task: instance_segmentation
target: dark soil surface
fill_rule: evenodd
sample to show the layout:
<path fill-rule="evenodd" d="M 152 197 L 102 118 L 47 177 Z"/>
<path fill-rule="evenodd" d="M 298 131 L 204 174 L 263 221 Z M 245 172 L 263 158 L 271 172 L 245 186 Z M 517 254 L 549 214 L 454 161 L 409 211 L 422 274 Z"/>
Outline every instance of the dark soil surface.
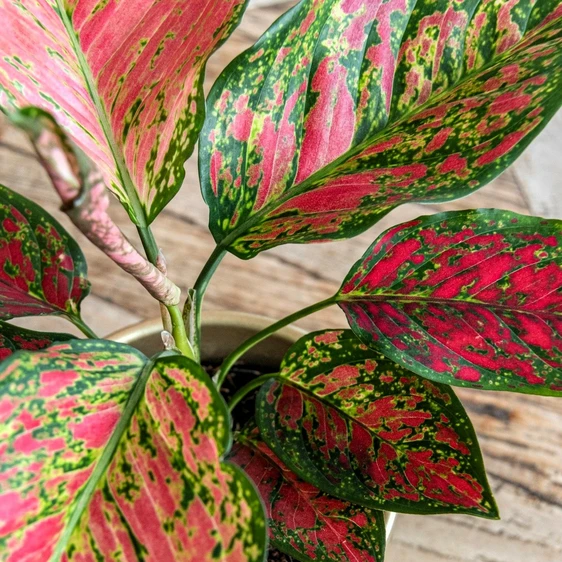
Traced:
<path fill-rule="evenodd" d="M 296 559 L 276 549 L 270 549 L 268 555 L 268 562 L 297 562 Z"/>
<path fill-rule="evenodd" d="M 221 388 L 221 393 L 227 402 L 237 390 L 258 376 L 270 371 L 261 370 L 259 366 L 245 363 L 242 361 L 236 363 L 227 376 Z M 234 431 L 238 431 L 247 423 L 254 418 L 255 408 L 255 401 L 258 388 L 242 399 L 233 411 L 233 426 Z M 298 562 L 296 559 L 276 549 L 270 549 L 267 558 L 268 562 Z M 210 376 L 214 375 L 220 364 L 204 364 L 203 367 Z"/>
<path fill-rule="evenodd" d="M 227 403 L 237 390 L 257 377 L 267 372 L 254 365 L 247 364 L 241 361 L 233 366 L 221 387 L 220 391 Z M 234 432 L 242 429 L 248 422 L 254 418 L 255 410 L 255 401 L 258 388 L 255 391 L 248 394 L 241 400 L 233 411 Z M 208 365 L 202 365 L 210 376 L 214 375 L 219 366 L 218 364 L 212 364 Z"/>

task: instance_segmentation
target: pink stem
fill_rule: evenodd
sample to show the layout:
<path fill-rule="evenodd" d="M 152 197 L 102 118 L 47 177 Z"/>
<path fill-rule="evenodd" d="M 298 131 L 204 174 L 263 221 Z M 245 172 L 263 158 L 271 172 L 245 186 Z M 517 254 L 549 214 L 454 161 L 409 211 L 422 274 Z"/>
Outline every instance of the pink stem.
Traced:
<path fill-rule="evenodd" d="M 113 221 L 107 212 L 110 202 L 103 178 L 99 170 L 90 164 L 81 166 L 76 154 L 56 125 L 45 118 L 39 134 L 33 135 L 32 140 L 39 157 L 63 203 L 62 207 L 72 221 L 87 238 L 124 270 L 136 278 L 148 291 L 152 296 L 166 306 L 174 306 L 180 303 L 181 291 L 166 275 L 165 262 L 161 260 L 163 271 L 153 265 L 133 247 L 126 237 Z"/>

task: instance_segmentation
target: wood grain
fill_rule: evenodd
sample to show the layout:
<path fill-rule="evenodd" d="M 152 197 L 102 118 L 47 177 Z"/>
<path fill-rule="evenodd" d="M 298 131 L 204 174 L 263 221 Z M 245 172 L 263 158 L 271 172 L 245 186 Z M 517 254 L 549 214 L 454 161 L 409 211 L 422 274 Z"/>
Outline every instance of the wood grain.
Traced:
<path fill-rule="evenodd" d="M 502 516 L 502 521 L 494 522 L 462 516 L 413 517 L 399 516 L 386 562 L 562 562 L 562 401 L 538 397 L 459 390 L 459 395 L 468 409 L 480 439 L 492 486 L 495 491 Z M 206 309 L 232 309 L 275 317 L 280 317 L 333 294 L 350 267 L 376 235 L 393 224 L 424 214 L 445 210 L 478 207 L 495 207 L 562 218 L 562 160 L 559 156 L 562 143 L 562 118 L 560 114 L 512 168 L 486 187 L 467 198 L 444 205 L 407 205 L 395 210 L 369 231 L 351 240 L 321 245 L 283 246 L 245 262 L 228 255 L 212 281 L 205 304 Z M 89 265 L 92 294 L 84 303 L 84 317 L 98 333 L 105 334 L 140 320 L 158 316 L 158 307 L 139 285 L 125 275 L 81 236 L 58 209 L 59 203 L 25 138 L 7 126 L 0 140 L 0 182 L 43 205 L 63 223 L 82 245 Z M 194 158 L 188 163 L 185 187 L 154 224 L 155 235 L 167 258 L 171 277 L 185 291 L 192 283 L 215 245 L 207 229 L 208 211 L 199 194 L 196 163 Z M 289 4 L 278 4 L 252 8 L 231 40 L 213 56 L 208 68 L 207 89 L 227 62 L 256 39 L 266 27 L 284 11 Z M 343 315 L 336 308 L 323 311 L 299 323 L 303 328 L 311 329 L 345 326 Z M 22 323 L 38 329 L 73 330 L 65 321 L 49 318 L 29 319 Z M 125 213 L 115 202 L 111 212 L 133 242 L 137 244 L 136 231 L 128 221 Z"/>
<path fill-rule="evenodd" d="M 562 111 L 559 111 L 535 140 L 530 147 L 517 161 L 514 167 L 514 176 L 527 200 L 528 206 L 532 213 L 541 216 L 557 218 L 562 216 L 562 131 Z"/>

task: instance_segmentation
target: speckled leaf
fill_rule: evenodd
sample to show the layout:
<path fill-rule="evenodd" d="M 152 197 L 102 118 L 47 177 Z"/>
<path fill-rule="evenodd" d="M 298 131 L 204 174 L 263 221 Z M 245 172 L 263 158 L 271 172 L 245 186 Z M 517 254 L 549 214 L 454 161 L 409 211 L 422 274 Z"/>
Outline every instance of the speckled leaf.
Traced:
<path fill-rule="evenodd" d="M 69 561 L 95 562 L 99 552 L 104 560 L 116 560 L 123 555 L 153 561 L 203 561 L 255 562 L 263 560 L 266 544 L 265 514 L 258 494 L 246 475 L 237 466 L 219 461 L 230 445 L 229 415 L 225 404 L 206 373 L 196 364 L 182 356 L 161 357 L 149 370 L 147 386 L 128 427 L 123 435 L 107 473 L 98 486 L 88 508 L 70 540 L 67 552 Z M 107 529 L 122 540 L 108 537 Z M 147 533 L 148 521 L 155 522 Z M 104 530 L 105 521 L 112 522 Z"/>
<path fill-rule="evenodd" d="M 8 319 L 14 317 L 53 314 L 60 314 L 79 318 L 80 301 L 89 293 L 89 284 L 86 278 L 87 268 L 83 254 L 77 244 L 57 221 L 37 205 L 0 184 L 0 224 L 2 228 L 2 235 L 0 239 L 0 319 Z"/>
<path fill-rule="evenodd" d="M 353 267 L 341 287 L 338 298 L 352 328 L 363 341 L 414 372 L 434 380 L 460 386 L 562 396 L 562 221 L 524 216 L 509 212 L 489 209 L 446 213 L 421 218 L 395 227 L 382 234 Z"/>
<path fill-rule="evenodd" d="M 278 380 L 270 380 L 259 390 L 256 413 L 259 427 L 265 441 L 287 466 L 302 478 L 329 494 L 372 508 L 411 513 L 463 513 L 489 518 L 497 518 L 497 509 L 488 484 L 476 436 L 466 413 L 450 387 L 429 381 L 407 371 L 364 344 L 349 330 L 313 333 L 300 339 L 286 354 Z"/>
<path fill-rule="evenodd" d="M 303 562 L 350 562 L 380 562 L 384 561 L 385 537 L 384 518 L 382 512 L 355 505 L 324 493 L 314 486 L 301 479 L 284 464 L 261 439 L 258 430 L 237 435 L 235 444 L 229 456 L 230 460 L 243 468 L 257 486 L 266 506 L 271 545 Z"/>
<path fill-rule="evenodd" d="M 127 399 L 145 363 L 144 356 L 129 346 L 99 340 L 76 340 L 58 344 L 40 351 L 18 351 L 3 362 L 0 371 L 0 504 L 0 547 L 5 562 L 44 562 L 48 560 L 56 544 L 87 492 L 88 484 L 103 463 L 108 443 L 126 406 Z"/>
<path fill-rule="evenodd" d="M 0 362 L 18 350 L 37 350 L 45 348 L 56 342 L 62 342 L 77 338 L 69 334 L 48 332 L 40 332 L 27 329 L 4 322 L 0 320 Z"/>
<path fill-rule="evenodd" d="M 200 561 L 262 561 L 266 536 L 262 504 L 251 482 L 236 466 L 219 461 L 230 442 L 228 410 L 209 379 L 196 364 L 181 356 L 161 356 L 141 370 L 145 357 L 124 345 L 92 340 L 85 342 L 62 344 L 34 354 L 17 353 L 5 362 L 2 380 L 4 398 L 0 410 L 3 414 L 2 500 L 8 496 L 18 509 L 11 512 L 0 533 L 3 549 L 11 554 L 6 561 L 42 562 L 50 558 L 66 561 L 89 562 L 99 560 L 192 561 L 194 551 Z M 21 385 L 26 383 L 30 394 L 21 395 Z"/>
<path fill-rule="evenodd" d="M 172 0 L 168 1 L 138 0 L 134 2 L 70 0 L 1 0 L 0 7 L 2 30 L 0 37 L 0 103 L 6 110 L 33 104 L 53 114 L 80 147 L 102 171 L 105 181 L 124 204 L 132 218 L 139 224 L 150 222 L 175 194 L 181 185 L 184 175 L 183 164 L 192 151 L 202 124 L 204 112 L 202 85 L 205 63 L 212 52 L 226 39 L 238 22 L 244 7 L 244 0 Z"/>
<path fill-rule="evenodd" d="M 409 201 L 438 202 L 464 196 L 485 184 L 507 167 L 550 119 L 562 102 L 562 3 L 549 0 L 500 2 L 488 0 L 303 0 L 280 20 L 249 50 L 236 59 L 222 74 L 209 95 L 208 114 L 200 142 L 200 172 L 205 199 L 210 207 L 210 227 L 218 244 L 246 259 L 263 250 L 287 242 L 327 241 L 359 234 L 396 206 Z"/>

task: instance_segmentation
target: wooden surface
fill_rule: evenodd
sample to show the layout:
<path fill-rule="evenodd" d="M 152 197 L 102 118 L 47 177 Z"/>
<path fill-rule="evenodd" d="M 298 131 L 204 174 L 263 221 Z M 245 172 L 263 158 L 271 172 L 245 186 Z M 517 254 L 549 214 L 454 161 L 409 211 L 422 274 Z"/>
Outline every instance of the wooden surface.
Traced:
<path fill-rule="evenodd" d="M 459 394 L 470 414 L 480 439 L 491 483 L 500 507 L 503 520 L 495 522 L 462 516 L 399 516 L 386 562 L 562 562 L 562 400 L 501 393 L 486 393 L 459 389 Z M 371 230 L 352 240 L 322 245 L 286 246 L 267 252 L 248 262 L 229 256 L 224 260 L 211 284 L 205 303 L 206 309 L 234 309 L 278 318 L 333 294 L 349 268 L 379 232 L 395 223 L 442 210 L 482 207 L 495 207 L 562 218 L 562 113 L 517 163 L 491 184 L 467 198 L 445 205 L 406 205 L 394 211 Z M 59 219 L 79 241 L 88 259 L 92 292 L 83 305 L 84 318 L 99 334 L 106 334 L 140 320 L 158 316 L 158 307 L 142 289 L 88 243 L 58 210 L 58 201 L 28 144 L 21 134 L 6 127 L 0 141 L 0 182 L 41 204 Z M 199 192 L 195 159 L 187 164 L 187 176 L 184 188 L 153 225 L 155 235 L 167 258 L 171 277 L 186 291 L 215 245 L 207 229 L 208 213 Z M 213 58 L 209 65 L 208 80 L 209 85 L 228 61 L 252 42 L 284 9 L 276 5 L 251 9 L 233 38 Z M 314 329 L 345 326 L 345 320 L 337 308 L 315 314 L 299 324 L 305 328 Z M 42 318 L 25 320 L 25 325 L 37 328 L 73 330 L 61 320 Z M 112 212 L 131 239 L 136 241 L 135 230 L 128 222 L 125 214 L 115 202 Z"/>

